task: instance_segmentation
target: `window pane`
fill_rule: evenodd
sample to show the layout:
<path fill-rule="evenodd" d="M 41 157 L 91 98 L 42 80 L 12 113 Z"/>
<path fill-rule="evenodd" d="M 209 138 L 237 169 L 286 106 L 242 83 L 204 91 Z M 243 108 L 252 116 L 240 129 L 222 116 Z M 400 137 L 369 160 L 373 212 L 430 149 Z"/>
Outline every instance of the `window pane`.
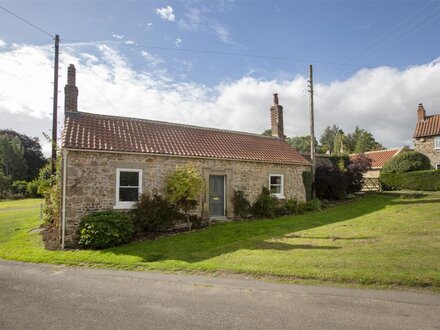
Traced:
<path fill-rule="evenodd" d="M 120 186 L 132 186 L 136 187 L 139 186 L 139 173 L 137 172 L 122 172 L 121 170 L 120 175 Z"/>
<path fill-rule="evenodd" d="M 125 202 L 129 201 L 130 202 L 134 202 L 138 201 L 138 188 L 119 188 L 119 201 L 121 202 Z"/>
<path fill-rule="evenodd" d="M 270 193 L 273 194 L 281 194 L 281 186 L 271 186 L 270 189 Z"/>
<path fill-rule="evenodd" d="M 436 136 L 438 137 L 435 137 L 434 142 L 435 140 L 435 147 L 436 149 L 440 149 L 440 137 Z"/>
<path fill-rule="evenodd" d="M 271 186 L 273 184 L 277 184 L 281 185 L 281 180 L 282 182 L 281 176 L 271 176 L 270 178 L 270 182 Z"/>

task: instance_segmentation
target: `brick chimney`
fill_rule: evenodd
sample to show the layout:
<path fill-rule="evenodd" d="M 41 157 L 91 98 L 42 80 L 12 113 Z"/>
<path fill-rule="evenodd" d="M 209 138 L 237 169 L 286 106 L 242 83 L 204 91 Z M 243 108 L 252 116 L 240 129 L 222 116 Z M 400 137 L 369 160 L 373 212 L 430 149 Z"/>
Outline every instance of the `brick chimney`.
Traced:
<path fill-rule="evenodd" d="M 417 122 L 419 122 L 425 120 L 426 116 L 426 112 L 422 103 L 421 102 L 418 106 L 417 113 Z"/>
<path fill-rule="evenodd" d="M 274 92 L 273 97 L 273 104 L 271 108 L 270 107 L 271 119 L 271 126 L 272 136 L 274 136 L 283 139 L 285 138 L 284 132 L 283 121 L 283 108 L 280 104 L 279 106 L 278 94 Z"/>
<path fill-rule="evenodd" d="M 64 90 L 65 94 L 65 112 L 77 112 L 78 110 L 77 106 L 78 96 L 78 89 L 76 86 L 76 70 L 74 65 L 70 64 L 68 68 L 67 83 L 65 86 Z"/>

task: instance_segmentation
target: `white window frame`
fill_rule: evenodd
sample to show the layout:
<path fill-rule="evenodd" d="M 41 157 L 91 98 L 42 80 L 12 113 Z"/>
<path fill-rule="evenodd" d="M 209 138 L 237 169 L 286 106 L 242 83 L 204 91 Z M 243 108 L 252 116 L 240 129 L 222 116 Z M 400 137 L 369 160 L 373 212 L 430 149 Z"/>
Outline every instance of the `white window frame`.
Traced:
<path fill-rule="evenodd" d="M 434 149 L 438 150 L 439 148 L 440 150 L 440 136 L 435 136 L 434 139 Z"/>
<path fill-rule="evenodd" d="M 120 181 L 120 173 L 123 172 L 136 172 L 139 174 L 139 178 L 138 195 L 139 197 L 142 193 L 142 169 L 135 169 L 117 168 L 116 175 L 116 202 L 114 207 L 112 208 L 117 209 L 131 209 L 137 203 L 135 202 L 123 202 L 119 201 L 119 197 Z"/>
<path fill-rule="evenodd" d="M 434 166 L 436 170 L 437 169 L 440 170 L 440 163 L 436 163 L 438 164 L 434 164 L 436 165 Z"/>
<path fill-rule="evenodd" d="M 284 175 L 282 174 L 269 174 L 269 191 L 271 190 L 271 186 L 272 186 L 271 182 L 271 178 L 274 177 L 281 177 L 281 193 L 273 193 L 272 195 L 280 199 L 284 199 L 285 198 L 284 193 Z"/>

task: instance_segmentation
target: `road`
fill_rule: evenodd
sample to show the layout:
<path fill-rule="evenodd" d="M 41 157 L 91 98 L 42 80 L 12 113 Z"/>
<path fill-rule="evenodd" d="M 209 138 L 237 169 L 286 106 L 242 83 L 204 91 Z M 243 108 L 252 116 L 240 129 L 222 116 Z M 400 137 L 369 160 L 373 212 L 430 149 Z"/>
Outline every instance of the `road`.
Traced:
<path fill-rule="evenodd" d="M 241 279 L 112 270 L 72 268 L 61 266 L 29 264 L 25 263 L 0 261 L 0 329 L 440 329 L 440 295 L 428 293 L 368 290 L 270 283 L 249 279 Z"/>

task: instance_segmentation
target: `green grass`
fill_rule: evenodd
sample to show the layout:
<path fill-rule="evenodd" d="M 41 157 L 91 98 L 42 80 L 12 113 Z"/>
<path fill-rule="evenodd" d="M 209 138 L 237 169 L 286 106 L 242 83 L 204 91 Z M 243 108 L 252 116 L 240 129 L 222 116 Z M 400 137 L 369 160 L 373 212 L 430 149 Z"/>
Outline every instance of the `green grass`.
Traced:
<path fill-rule="evenodd" d="M 419 287 L 428 287 L 436 291 L 440 291 L 440 192 L 419 193 L 403 192 L 370 195 L 360 200 L 339 206 L 317 213 L 267 220 L 218 224 L 202 231 L 167 237 L 152 241 L 137 242 L 115 248 L 99 251 L 76 250 L 66 251 L 48 251 L 44 249 L 39 234 L 32 230 L 39 226 L 38 214 L 39 200 L 0 203 L 0 258 L 34 262 L 137 270 L 186 271 L 200 271 L 247 274 L 284 280 L 341 283 L 353 285 Z M 33 209 L 19 209 L 25 205 Z"/>

